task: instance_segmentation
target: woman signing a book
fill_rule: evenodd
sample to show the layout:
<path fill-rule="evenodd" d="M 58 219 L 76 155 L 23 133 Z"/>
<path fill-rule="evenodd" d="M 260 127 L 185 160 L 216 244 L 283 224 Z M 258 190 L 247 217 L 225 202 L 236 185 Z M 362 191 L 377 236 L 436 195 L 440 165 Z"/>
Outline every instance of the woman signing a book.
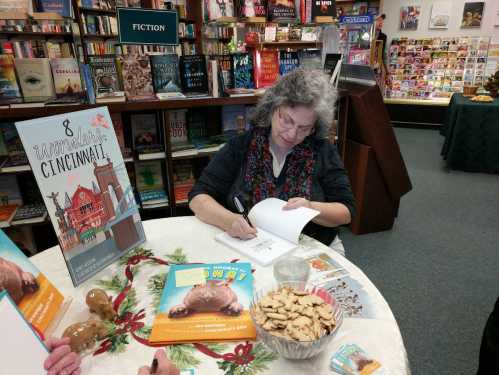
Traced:
<path fill-rule="evenodd" d="M 327 138 L 334 117 L 336 97 L 336 92 L 329 83 L 329 77 L 319 71 L 307 71 L 298 69 L 280 78 L 264 95 L 249 116 L 252 129 L 242 135 L 233 138 L 218 152 L 205 169 L 189 194 L 189 206 L 200 220 L 219 227 L 235 238 L 248 239 L 255 237 L 256 231 L 242 215 L 234 212 L 241 212 L 234 202 L 239 199 L 248 209 L 266 198 L 275 197 L 287 201 L 284 209 L 294 209 L 302 206 L 311 208 L 321 212 L 304 228 L 303 232 L 327 245 L 339 243 L 339 247 L 331 246 L 344 253 L 340 242 L 337 238 L 337 226 L 350 223 L 354 211 L 354 200 L 349 181 L 335 146 Z"/>

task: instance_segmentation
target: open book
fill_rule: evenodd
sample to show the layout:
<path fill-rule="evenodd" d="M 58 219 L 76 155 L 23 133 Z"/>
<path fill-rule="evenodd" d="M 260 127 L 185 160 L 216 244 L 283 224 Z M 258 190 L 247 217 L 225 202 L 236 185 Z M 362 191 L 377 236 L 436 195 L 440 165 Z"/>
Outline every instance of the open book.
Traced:
<path fill-rule="evenodd" d="M 43 364 L 49 353 L 47 349 L 41 341 L 30 325 L 23 317 L 13 300 L 9 296 L 5 290 L 0 292 L 0 332 L 2 332 L 2 340 L 5 345 L 2 344 L 1 367 L 0 374 L 29 374 L 38 375 L 46 374 Z"/>
<path fill-rule="evenodd" d="M 282 210 L 286 202 L 276 198 L 268 198 L 256 204 L 250 211 L 248 216 L 252 224 L 257 230 L 257 236 L 249 240 L 243 240 L 232 237 L 226 232 L 219 234 L 215 237 L 218 241 L 228 246 L 258 263 L 264 266 L 271 264 L 279 258 L 287 254 L 296 248 L 298 244 L 300 234 L 306 224 L 316 216 L 319 215 L 319 211 L 303 207 L 290 210 Z"/>

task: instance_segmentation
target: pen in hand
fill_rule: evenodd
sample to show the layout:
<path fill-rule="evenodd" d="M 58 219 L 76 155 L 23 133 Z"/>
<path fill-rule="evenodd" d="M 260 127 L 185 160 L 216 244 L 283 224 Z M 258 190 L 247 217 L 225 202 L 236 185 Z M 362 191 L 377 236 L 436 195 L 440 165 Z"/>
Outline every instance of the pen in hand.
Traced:
<path fill-rule="evenodd" d="M 242 203 L 237 196 L 234 196 L 233 201 L 238 211 L 252 228 L 254 228 L 247 215 L 247 211 L 245 207 Z"/>
<path fill-rule="evenodd" d="M 158 366 L 158 362 L 157 358 L 154 358 L 150 367 L 150 374 L 155 374 L 157 370 Z"/>

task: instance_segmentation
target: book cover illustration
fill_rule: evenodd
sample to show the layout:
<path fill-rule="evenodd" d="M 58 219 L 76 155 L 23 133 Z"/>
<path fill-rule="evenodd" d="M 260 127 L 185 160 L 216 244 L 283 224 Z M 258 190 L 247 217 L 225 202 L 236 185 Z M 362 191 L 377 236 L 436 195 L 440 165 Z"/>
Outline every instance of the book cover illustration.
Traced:
<path fill-rule="evenodd" d="M 252 56 L 248 53 L 239 53 L 232 55 L 233 75 L 233 87 L 236 89 L 242 88 L 247 89 L 254 89 L 253 72 L 253 61 Z"/>
<path fill-rule="evenodd" d="M 332 18 L 336 17 L 336 10 L 335 1 L 331 0 L 312 0 L 312 7 L 311 11 L 312 19 L 313 20 L 317 17 L 327 17 L 332 19 Z"/>
<path fill-rule="evenodd" d="M 432 8 L 430 17 L 429 26 L 430 29 L 447 29 L 449 24 L 451 14 L 452 6 L 450 2 L 440 2 L 432 4 Z"/>
<path fill-rule="evenodd" d="M 188 159 L 183 159 L 181 160 L 176 160 L 173 164 L 173 174 L 174 188 L 175 200 L 177 204 L 182 203 L 186 203 L 188 200 L 188 194 L 194 185 L 195 181 L 192 161 Z"/>
<path fill-rule="evenodd" d="M 131 101 L 138 100 L 148 100 L 155 99 L 155 96 L 153 86 L 151 69 L 149 57 L 147 56 L 131 55 L 121 56 L 121 62 L 123 85 L 127 99 Z"/>
<path fill-rule="evenodd" d="M 179 60 L 177 54 L 169 54 L 167 55 L 155 55 L 151 56 L 154 89 L 157 94 L 172 93 L 181 93 L 181 86 L 179 72 Z"/>
<path fill-rule="evenodd" d="M 89 64 L 91 71 L 94 84 L 96 98 L 101 98 L 109 96 L 123 96 L 118 76 L 116 62 L 114 56 L 89 56 Z"/>
<path fill-rule="evenodd" d="M 71 0 L 38 0 L 39 7 L 41 12 L 52 12 L 57 13 L 63 17 L 72 17 Z"/>
<path fill-rule="evenodd" d="M 461 28 L 477 27 L 478 29 L 481 25 L 483 16 L 484 7 L 485 3 L 483 1 L 479 2 L 465 2 L 464 6 L 462 19 L 461 24 Z"/>
<path fill-rule="evenodd" d="M 295 0 L 268 0 L 268 10 L 267 14 L 270 21 L 288 21 L 292 23 L 296 22 L 296 15 Z"/>
<path fill-rule="evenodd" d="M 246 120 L 246 105 L 230 105 L 222 107 L 222 131 L 225 137 L 228 139 L 241 134 L 249 129 L 249 125 Z"/>
<path fill-rule="evenodd" d="M 232 59 L 230 55 L 218 55 L 214 57 L 218 63 L 219 72 L 222 74 L 223 90 L 225 90 L 233 88 Z"/>
<path fill-rule="evenodd" d="M 170 267 L 165 286 L 149 340 L 154 343 L 192 342 L 255 339 L 256 333 L 249 314 L 249 307 L 253 292 L 253 279 L 250 263 L 220 263 L 216 264 L 174 265 Z"/>
<path fill-rule="evenodd" d="M 331 357 L 331 369 L 337 373 L 343 375 L 385 375 L 386 373 L 379 362 L 375 359 L 371 358 L 362 348 L 355 344 L 347 344 L 341 346 L 339 350 Z"/>
<path fill-rule="evenodd" d="M 275 50 L 254 50 L 253 54 L 254 66 L 254 79 L 256 88 L 263 88 L 272 86 L 277 79 L 279 75 L 279 66 L 278 55 L 279 51 Z"/>
<path fill-rule="evenodd" d="M 146 113 L 144 114 L 133 114 L 131 117 L 133 144 L 133 149 L 137 151 L 140 154 L 153 153 L 162 151 L 158 126 L 156 120 L 156 115 L 153 113 Z"/>
<path fill-rule="evenodd" d="M 266 18 L 266 0 L 239 0 L 239 13 L 240 18 L 262 17 Z"/>
<path fill-rule="evenodd" d="M 402 6 L 400 12 L 400 30 L 417 30 L 418 26 L 421 9 L 421 6 Z"/>
<path fill-rule="evenodd" d="M 54 85 L 50 66 L 49 59 L 45 58 L 15 58 L 15 65 L 21 88 L 25 103 L 26 102 L 41 102 L 55 97 Z"/>
<path fill-rule="evenodd" d="M 299 62 L 298 52 L 296 51 L 280 51 L 279 54 L 279 72 L 281 76 L 285 75 L 290 72 L 291 72 L 299 67 L 300 63 Z"/>
<path fill-rule="evenodd" d="M 51 283 L 30 261 L 2 230 L 0 230 L 0 276 L 0 292 L 6 290 L 24 316 L 26 320 L 32 324 L 42 332 L 45 332 L 56 317 L 63 303 L 64 297 Z"/>
<path fill-rule="evenodd" d="M 142 224 L 125 166 L 107 107 L 101 107 L 92 109 L 20 122 L 15 123 L 45 203 L 73 282 L 78 285 L 145 240 Z"/>
<path fill-rule="evenodd" d="M 82 96 L 83 92 L 79 67 L 77 60 L 73 58 L 55 58 L 50 61 L 54 80 L 55 91 L 57 98 L 77 98 Z"/>
<path fill-rule="evenodd" d="M 126 146 L 125 137 L 122 118 L 121 113 L 111 113 L 111 117 L 117 140 L 124 159 L 132 158 L 132 152 L 130 148 Z"/>
<path fill-rule="evenodd" d="M 145 206 L 159 204 L 168 202 L 167 196 L 164 188 L 161 164 L 160 160 L 155 160 L 151 161 L 141 161 L 136 164 L 136 173 L 135 175 L 137 188 L 142 205 Z"/>
<path fill-rule="evenodd" d="M 300 68 L 307 70 L 323 70 L 322 61 L 322 53 L 320 49 L 307 49 L 299 51 L 299 56 Z"/>
<path fill-rule="evenodd" d="M 20 102 L 22 98 L 21 94 L 16 78 L 14 62 L 14 57 L 11 55 L 0 55 L 0 104 L 6 104 Z"/>
<path fill-rule="evenodd" d="M 216 20 L 222 17 L 234 17 L 234 5 L 233 0 L 204 0 L 205 8 L 207 16 L 209 22 L 210 21 Z"/>
<path fill-rule="evenodd" d="M 180 67 L 182 87 L 182 91 L 187 94 L 208 94 L 208 84 L 206 63 L 204 55 L 187 55 L 180 58 Z"/>
<path fill-rule="evenodd" d="M 193 144 L 188 141 L 188 135 L 186 117 L 187 109 L 182 109 L 180 110 L 173 110 L 168 112 L 168 116 L 170 128 L 170 138 L 171 148 L 173 152 L 176 151 L 194 148 Z"/>

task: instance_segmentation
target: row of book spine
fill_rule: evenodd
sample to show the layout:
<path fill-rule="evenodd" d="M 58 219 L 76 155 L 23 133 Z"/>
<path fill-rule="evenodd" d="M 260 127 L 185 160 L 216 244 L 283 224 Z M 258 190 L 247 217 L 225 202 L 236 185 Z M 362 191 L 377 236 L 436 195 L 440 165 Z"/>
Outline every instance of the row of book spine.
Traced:
<path fill-rule="evenodd" d="M 94 35 L 103 35 L 107 36 L 109 35 L 113 36 L 118 34 L 118 29 L 116 17 L 112 16 L 103 16 L 91 15 L 87 14 L 85 15 L 81 14 L 81 20 L 82 24 L 85 34 Z"/>

